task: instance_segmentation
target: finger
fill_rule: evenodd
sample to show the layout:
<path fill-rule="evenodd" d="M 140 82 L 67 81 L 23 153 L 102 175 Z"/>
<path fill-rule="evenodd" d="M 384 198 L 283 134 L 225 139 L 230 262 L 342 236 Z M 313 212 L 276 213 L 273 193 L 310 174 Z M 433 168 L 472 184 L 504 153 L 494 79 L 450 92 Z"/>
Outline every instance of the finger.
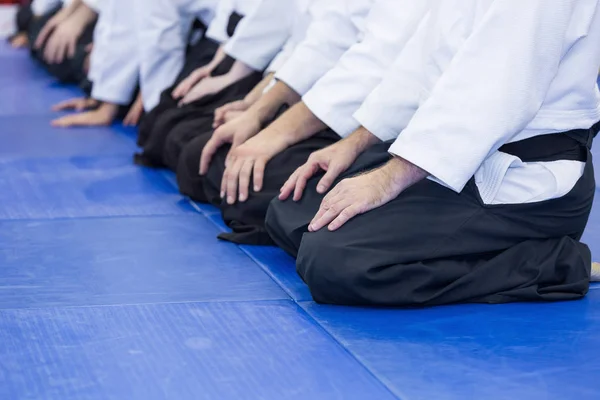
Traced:
<path fill-rule="evenodd" d="M 219 148 L 224 144 L 224 140 L 222 139 L 220 135 L 213 134 L 211 138 L 207 143 L 204 148 L 201 155 L 200 163 L 200 167 L 199 171 L 200 175 L 205 175 L 208 171 L 211 162 L 214 155 Z"/>
<path fill-rule="evenodd" d="M 239 173 L 239 186 L 238 184 L 239 200 L 240 202 L 244 202 L 248 199 L 249 193 L 250 179 L 255 161 L 255 160 L 251 159 L 247 159 L 243 163 Z"/>
<path fill-rule="evenodd" d="M 336 187 L 323 199 L 319 208 L 315 216 L 312 220 L 310 224 L 311 225 L 322 218 L 324 214 L 328 212 L 332 205 L 337 203 L 339 199 L 337 194 L 341 191 Z"/>
<path fill-rule="evenodd" d="M 331 188 L 331 187 L 335 181 L 343 171 L 342 167 L 336 164 L 332 163 L 327 170 L 324 176 L 322 177 L 317 186 L 317 193 L 324 194 L 327 190 Z"/>
<path fill-rule="evenodd" d="M 307 184 L 307 182 L 317 171 L 319 167 L 317 163 L 312 163 L 306 165 L 302 172 L 299 176 L 295 186 L 293 201 L 299 201 L 302 197 L 302 196 Z"/>
<path fill-rule="evenodd" d="M 79 100 L 79 99 L 75 102 L 74 106 L 75 110 L 80 112 L 83 111 L 89 107 L 91 107 L 92 103 L 88 100 L 87 99 Z"/>
<path fill-rule="evenodd" d="M 71 99 L 64 101 L 57 104 L 52 107 L 52 111 L 59 111 L 68 110 L 76 108 L 78 101 L 78 99 Z"/>
<path fill-rule="evenodd" d="M 292 174 L 284 184 L 280 190 L 280 194 L 278 198 L 282 201 L 287 200 L 294 190 L 299 174 L 303 167 L 300 167 Z"/>
<path fill-rule="evenodd" d="M 223 201 L 225 199 L 227 188 L 227 179 L 229 172 L 229 168 L 226 167 L 226 169 L 221 182 L 220 197 Z"/>
<path fill-rule="evenodd" d="M 264 175 L 266 167 L 266 161 L 262 159 L 258 159 L 254 164 L 253 174 L 254 188 L 253 188 L 255 192 L 259 192 L 262 190 L 264 182 Z"/>
<path fill-rule="evenodd" d="M 239 178 L 239 174 L 243 164 L 243 161 L 238 159 L 233 165 L 227 177 L 226 192 L 227 203 L 232 205 L 236 202 L 238 185 Z"/>
<path fill-rule="evenodd" d="M 67 50 L 68 42 L 62 42 L 58 48 L 57 51 L 55 59 L 55 64 L 59 64 L 63 62 L 65 58 Z"/>
<path fill-rule="evenodd" d="M 50 123 L 54 127 L 58 127 L 65 128 L 75 126 L 82 125 L 82 121 L 81 116 L 84 114 L 81 114 L 77 115 L 72 115 L 63 117 L 55 120 Z"/>
<path fill-rule="evenodd" d="M 186 93 L 187 95 L 188 87 L 187 82 L 188 81 L 184 80 L 176 87 L 172 93 L 172 97 L 177 99 L 183 97 Z"/>
<path fill-rule="evenodd" d="M 355 203 L 355 204 L 349 206 L 342 210 L 336 218 L 329 224 L 328 229 L 331 231 L 335 231 L 339 229 L 344 225 L 350 220 L 358 215 L 362 213 L 362 207 Z"/>
<path fill-rule="evenodd" d="M 54 36 L 50 38 L 47 45 L 46 46 L 46 61 L 50 64 L 54 64 L 57 56 L 58 48 L 58 44 L 56 39 L 56 35 L 54 35 Z"/>
<path fill-rule="evenodd" d="M 334 199 L 330 206 L 319 215 L 318 219 L 317 217 L 310 223 L 309 227 L 309 231 L 314 232 L 318 231 L 329 224 L 336 219 L 345 208 L 350 205 L 348 199 L 338 198 Z"/>
<path fill-rule="evenodd" d="M 34 45 L 36 49 L 40 49 L 43 45 L 47 39 L 47 37 L 53 28 L 50 24 L 46 24 L 38 35 L 38 36 Z"/>

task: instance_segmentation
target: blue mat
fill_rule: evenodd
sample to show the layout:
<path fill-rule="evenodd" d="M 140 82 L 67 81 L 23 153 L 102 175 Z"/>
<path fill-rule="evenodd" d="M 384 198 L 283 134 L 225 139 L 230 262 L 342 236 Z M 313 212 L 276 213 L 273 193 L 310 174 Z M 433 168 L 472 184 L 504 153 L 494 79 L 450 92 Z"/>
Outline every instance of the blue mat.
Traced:
<path fill-rule="evenodd" d="M 57 85 L 23 53 L 0 44 L 0 323 L 0 399 L 143 399 L 267 399 L 464 400 L 471 399 L 600 400 L 600 287 L 595 286 L 585 301 L 553 304 L 471 305 L 419 310 L 380 310 L 318 306 L 296 273 L 293 260 L 277 248 L 237 246 L 214 239 L 218 232 L 227 229 L 213 207 L 190 203 L 178 194 L 172 174 L 132 166 L 135 143 L 132 129 L 117 127 L 60 130 L 49 127 L 51 104 L 80 94 L 76 88 Z M 600 212 L 595 208 L 585 237 L 598 260 L 600 256 Z"/>

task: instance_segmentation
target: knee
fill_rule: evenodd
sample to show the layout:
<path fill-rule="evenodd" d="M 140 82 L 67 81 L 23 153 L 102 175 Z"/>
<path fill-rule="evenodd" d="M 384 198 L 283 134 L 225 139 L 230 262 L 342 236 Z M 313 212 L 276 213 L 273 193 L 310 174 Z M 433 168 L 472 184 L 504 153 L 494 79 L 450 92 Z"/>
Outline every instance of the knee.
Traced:
<path fill-rule="evenodd" d="M 194 194 L 198 191 L 199 182 L 201 177 L 199 174 L 199 162 L 202 149 L 198 147 L 196 141 L 192 141 L 183 148 L 177 164 L 176 173 L 178 185 L 181 193 L 194 198 Z"/>
<path fill-rule="evenodd" d="M 183 151 L 184 143 L 180 139 L 183 133 L 181 131 L 181 127 L 178 126 L 170 133 L 165 142 L 163 153 L 163 157 L 165 165 L 170 169 L 174 171 L 177 171 L 180 159 Z M 198 167 L 199 165 L 199 159 L 198 161 Z"/>
<path fill-rule="evenodd" d="M 371 302 L 366 301 L 365 295 L 370 289 L 367 266 L 359 261 L 353 259 L 347 252 L 347 246 L 341 243 L 335 232 L 321 231 L 304 235 L 297 260 L 297 271 L 309 288 L 314 299 L 317 303 L 340 305 L 367 305 Z"/>

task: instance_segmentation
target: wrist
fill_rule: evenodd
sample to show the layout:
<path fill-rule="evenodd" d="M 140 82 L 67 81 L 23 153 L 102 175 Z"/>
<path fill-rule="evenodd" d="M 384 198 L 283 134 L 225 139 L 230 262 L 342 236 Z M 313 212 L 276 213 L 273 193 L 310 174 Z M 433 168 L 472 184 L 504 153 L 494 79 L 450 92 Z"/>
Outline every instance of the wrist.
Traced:
<path fill-rule="evenodd" d="M 402 191 L 420 181 L 426 178 L 429 174 L 422 169 L 408 161 L 400 157 L 395 156 L 382 168 L 388 175 L 393 187 L 397 190 Z"/>
<path fill-rule="evenodd" d="M 118 113 L 119 109 L 119 105 L 112 103 L 104 102 L 98 107 L 97 111 L 101 113 L 112 120 L 115 119 Z"/>
<path fill-rule="evenodd" d="M 363 152 L 372 146 L 382 141 L 374 135 L 364 127 L 361 127 L 346 139 L 353 144 L 353 149 L 359 154 Z"/>

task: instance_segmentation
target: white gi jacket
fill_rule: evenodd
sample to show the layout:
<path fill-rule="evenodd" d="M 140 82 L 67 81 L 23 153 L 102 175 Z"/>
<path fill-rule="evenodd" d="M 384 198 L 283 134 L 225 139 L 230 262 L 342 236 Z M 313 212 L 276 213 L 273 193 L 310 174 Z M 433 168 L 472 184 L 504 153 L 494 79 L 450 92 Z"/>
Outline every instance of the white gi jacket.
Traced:
<path fill-rule="evenodd" d="M 429 11 L 429 0 L 376 0 L 369 14 L 364 28 L 359 35 L 364 38 L 346 52 L 335 66 L 313 86 L 303 98 L 303 101 L 316 116 L 341 137 L 348 136 L 361 125 L 352 117 L 372 90 L 380 83 L 385 73 L 424 20 Z"/>
<path fill-rule="evenodd" d="M 343 54 L 361 38 L 361 34 L 364 30 L 366 20 L 374 0 L 329 0 L 325 1 L 313 1 L 308 8 L 310 22 L 304 38 L 296 47 L 290 57 L 275 75 L 276 79 L 281 80 L 302 96 L 326 73 L 333 68 Z"/>
<path fill-rule="evenodd" d="M 355 116 L 360 123 L 383 140 L 397 139 L 390 149 L 391 153 L 400 156 L 429 172 L 437 182 L 459 192 L 473 176 L 485 204 L 526 203 L 561 197 L 570 191 L 583 173 L 583 163 L 575 161 L 561 161 L 537 163 L 524 163 L 516 157 L 496 151 L 503 144 L 536 136 L 589 127 L 600 120 L 600 94 L 595 83 L 600 62 L 600 14 L 597 0 L 437 0 L 433 4 L 429 22 L 424 24 L 406 47 L 380 85 L 373 91 Z"/>

